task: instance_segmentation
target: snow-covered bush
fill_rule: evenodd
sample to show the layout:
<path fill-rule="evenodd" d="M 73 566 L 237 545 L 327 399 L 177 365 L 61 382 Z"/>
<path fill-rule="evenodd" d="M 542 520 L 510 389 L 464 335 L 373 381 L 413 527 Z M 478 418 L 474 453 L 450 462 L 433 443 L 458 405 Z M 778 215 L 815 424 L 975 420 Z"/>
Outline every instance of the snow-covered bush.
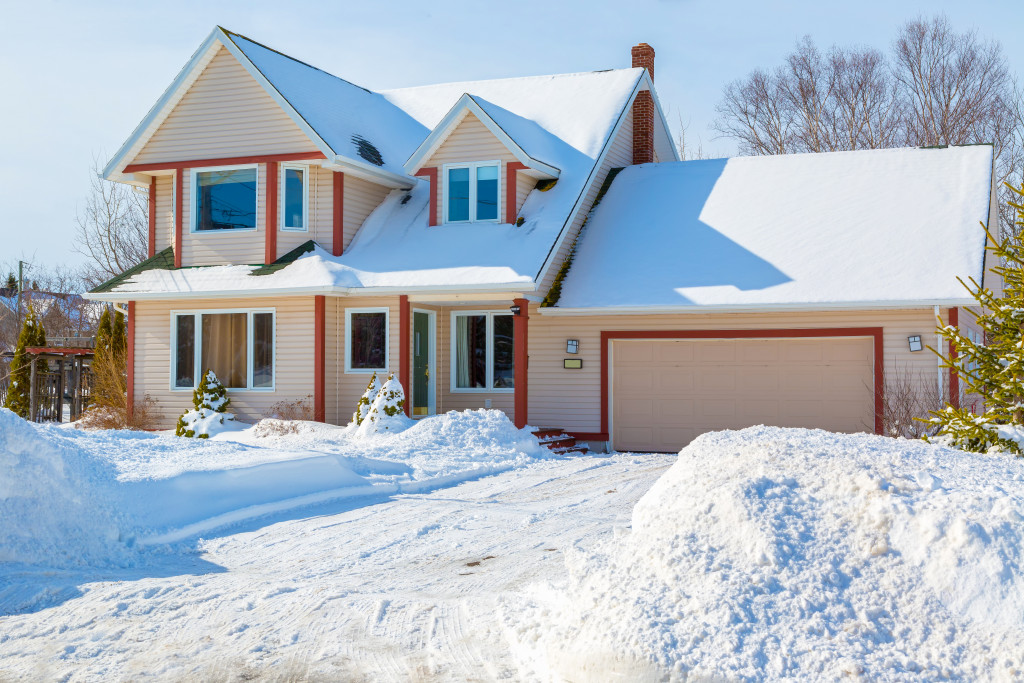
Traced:
<path fill-rule="evenodd" d="M 358 427 L 358 434 L 367 435 L 385 432 L 395 432 L 402 431 L 410 426 L 414 422 L 404 414 L 405 397 L 403 388 L 392 372 L 387 380 L 377 393 L 364 417 Z"/>
<path fill-rule="evenodd" d="M 235 420 L 234 414 L 225 411 L 230 402 L 226 389 L 212 370 L 208 370 L 197 388 L 193 393 L 193 410 L 187 411 L 179 417 L 175 432 L 176 435 L 191 438 L 206 438 L 219 431 L 218 427 Z"/>
<path fill-rule="evenodd" d="M 366 389 L 357 403 L 357 407 L 352 419 L 352 424 L 357 427 L 361 425 L 381 389 L 381 385 L 375 371 L 371 377 Z"/>

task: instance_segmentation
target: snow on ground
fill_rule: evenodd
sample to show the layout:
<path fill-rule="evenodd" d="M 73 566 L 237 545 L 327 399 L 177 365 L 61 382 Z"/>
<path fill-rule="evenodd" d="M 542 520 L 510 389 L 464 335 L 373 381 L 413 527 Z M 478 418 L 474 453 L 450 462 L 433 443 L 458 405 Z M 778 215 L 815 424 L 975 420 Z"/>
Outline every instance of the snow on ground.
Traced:
<path fill-rule="evenodd" d="M 919 442 L 803 430 L 760 427 L 703 435 L 682 451 L 678 461 L 634 507 L 631 531 L 567 554 L 568 580 L 533 588 L 525 597 L 508 599 L 503 611 L 521 664 L 535 677 L 559 680 L 660 679 L 740 680 L 865 678 L 869 680 L 1019 680 L 1024 674 L 1024 471 L 1020 459 L 965 453 Z"/>

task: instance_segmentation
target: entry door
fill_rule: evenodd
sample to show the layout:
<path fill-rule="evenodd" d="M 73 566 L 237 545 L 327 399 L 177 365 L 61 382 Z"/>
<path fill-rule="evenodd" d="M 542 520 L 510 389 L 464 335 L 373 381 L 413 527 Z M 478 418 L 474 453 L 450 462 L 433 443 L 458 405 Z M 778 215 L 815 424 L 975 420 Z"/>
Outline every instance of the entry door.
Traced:
<path fill-rule="evenodd" d="M 434 378 L 436 374 L 435 367 L 435 320 L 434 313 L 429 311 L 413 311 L 413 343 L 412 416 L 417 417 L 435 414 L 435 401 Z"/>

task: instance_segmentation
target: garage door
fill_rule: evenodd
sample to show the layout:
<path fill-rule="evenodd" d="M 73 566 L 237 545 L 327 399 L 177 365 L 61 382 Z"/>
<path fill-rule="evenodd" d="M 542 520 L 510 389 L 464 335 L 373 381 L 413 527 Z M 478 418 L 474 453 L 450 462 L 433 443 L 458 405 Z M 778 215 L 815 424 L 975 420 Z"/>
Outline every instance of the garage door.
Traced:
<path fill-rule="evenodd" d="M 612 437 L 615 448 L 621 451 L 648 451 L 675 452 L 705 431 L 735 429 L 761 424 L 790 427 L 820 428 L 840 432 L 873 431 L 873 344 L 871 338 L 825 338 L 817 339 L 623 340 L 612 342 Z"/>

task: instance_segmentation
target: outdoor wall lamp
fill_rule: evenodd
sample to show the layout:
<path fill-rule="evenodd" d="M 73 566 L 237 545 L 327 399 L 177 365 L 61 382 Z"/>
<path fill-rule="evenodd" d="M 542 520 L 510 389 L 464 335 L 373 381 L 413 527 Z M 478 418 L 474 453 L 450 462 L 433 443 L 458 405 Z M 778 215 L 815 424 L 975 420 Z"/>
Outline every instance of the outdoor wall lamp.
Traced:
<path fill-rule="evenodd" d="M 912 335 L 908 337 L 909 350 L 912 352 L 922 351 L 923 347 L 920 335 Z"/>
<path fill-rule="evenodd" d="M 519 305 L 512 305 L 509 309 L 513 316 L 517 316 L 520 315 L 520 310 L 521 310 Z"/>

